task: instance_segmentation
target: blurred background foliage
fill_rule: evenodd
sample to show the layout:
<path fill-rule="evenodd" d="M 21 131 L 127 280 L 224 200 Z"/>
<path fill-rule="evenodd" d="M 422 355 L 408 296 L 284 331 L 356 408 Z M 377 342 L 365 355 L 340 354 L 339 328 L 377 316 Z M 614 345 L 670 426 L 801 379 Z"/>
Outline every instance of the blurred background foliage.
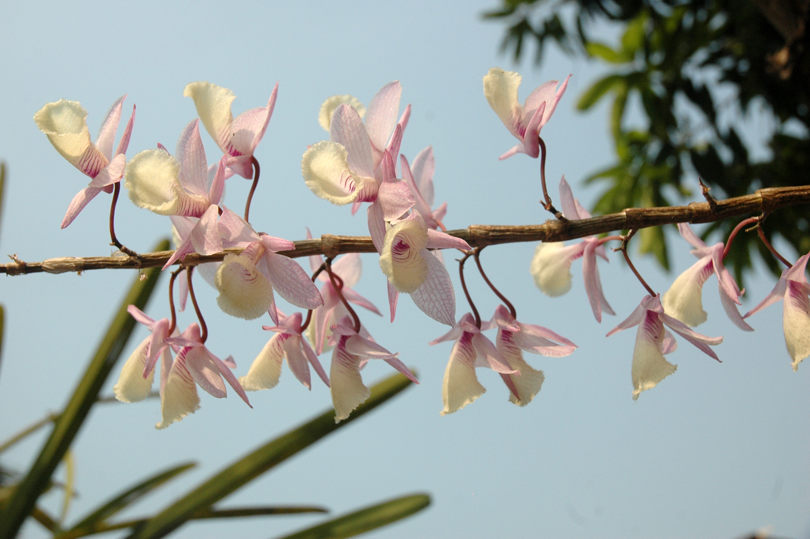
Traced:
<path fill-rule="evenodd" d="M 569 55 L 589 57 L 605 64 L 609 72 L 578 96 L 577 108 L 584 112 L 603 100 L 612 100 L 609 123 L 615 146 L 615 162 L 584 179 L 603 187 L 593 211 L 597 214 L 616 212 L 628 207 L 676 205 L 702 199 L 701 194 L 687 188 L 699 176 L 717 199 L 750 194 L 761 188 L 808 184 L 810 102 L 808 42 L 808 0 L 713 0 L 707 1 L 651 0 L 503 0 L 483 17 L 506 26 L 501 48 L 519 62 L 533 43 L 535 63 L 540 66 L 549 41 Z M 764 228 L 767 236 L 785 239 L 800 255 L 810 250 L 806 208 L 799 207 L 782 210 L 768 218 Z M 738 280 L 752 266 L 752 252 L 756 251 L 775 274 L 782 270 L 754 234 L 739 235 L 729 255 Z M 654 254 L 665 269 L 669 266 L 667 246 L 661 227 L 642 230 L 640 251 Z M 711 224 L 703 236 L 722 241 L 736 224 L 735 220 Z M 592 39 L 597 24 L 603 36 L 605 22 L 618 30 L 618 40 L 609 44 Z"/>

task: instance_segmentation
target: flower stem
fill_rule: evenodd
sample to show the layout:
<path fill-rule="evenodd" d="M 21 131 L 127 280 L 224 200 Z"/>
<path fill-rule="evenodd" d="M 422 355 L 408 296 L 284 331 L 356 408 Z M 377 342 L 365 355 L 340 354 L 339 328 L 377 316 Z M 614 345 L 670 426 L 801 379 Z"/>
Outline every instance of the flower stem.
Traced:
<path fill-rule="evenodd" d="M 627 244 L 632 237 L 634 236 L 638 229 L 632 229 L 629 234 L 622 236 L 622 245 L 615 250 L 621 250 L 627 263 L 637 278 L 651 296 L 654 297 L 657 295 L 642 277 L 630 259 L 627 250 Z"/>
<path fill-rule="evenodd" d="M 353 319 L 354 323 L 354 331 L 359 334 L 361 326 L 359 317 L 342 294 L 343 282 L 332 270 L 331 265 L 332 258 L 327 258 L 324 264 L 332 285 L 335 289 L 342 303 L 346 307 Z"/>
<path fill-rule="evenodd" d="M 563 216 L 553 205 L 547 189 L 545 170 L 546 158 L 546 146 L 541 136 L 539 139 L 539 144 L 541 151 L 541 182 L 544 199 L 541 203 L 546 210 L 555 215 L 556 218 L 562 220 Z"/>
<path fill-rule="evenodd" d="M 111 244 L 116 246 L 121 252 L 133 257 L 137 257 L 138 255 L 134 250 L 129 249 L 119 242 L 116 236 L 114 226 L 114 219 L 117 202 L 120 192 L 120 182 L 116 182 L 114 186 L 110 211 L 109 222 L 109 227 L 111 240 Z"/>
<path fill-rule="evenodd" d="M 733 241 L 740 230 L 749 224 L 754 223 L 758 223 L 760 219 L 759 217 L 754 217 L 743 220 L 739 223 L 733 230 L 729 236 L 724 249 L 722 259 L 724 260 L 728 254 L 730 250 Z"/>
<path fill-rule="evenodd" d="M 789 262 L 779 253 L 776 250 L 767 239 L 760 225 L 757 229 L 758 234 L 761 240 L 769 250 L 775 257 L 789 268 L 793 265 Z"/>
<path fill-rule="evenodd" d="M 307 316 L 300 329 L 301 332 L 304 332 L 308 327 L 311 322 L 312 317 L 313 313 L 313 309 L 308 309 Z M 317 277 L 326 269 L 326 264 L 322 263 L 320 267 L 314 272 L 311 279 L 313 283 Z"/>
<path fill-rule="evenodd" d="M 515 319 L 517 319 L 516 310 L 513 305 L 490 281 L 484 271 L 480 259 L 480 253 L 484 247 L 474 249 L 474 257 L 481 276 L 496 296 L 506 305 L 510 312 L 511 316 Z"/>
<path fill-rule="evenodd" d="M 254 175 L 252 184 L 246 202 L 244 217 L 245 221 L 249 223 L 249 213 L 252 200 L 255 191 L 259 180 L 260 172 L 260 167 L 258 162 L 256 158 L 252 156 L 251 161 L 253 165 Z"/>
<path fill-rule="evenodd" d="M 481 319 L 467 288 L 464 276 L 464 265 L 467 259 L 472 256 L 474 251 L 465 252 L 464 257 L 459 262 L 459 267 L 460 279 L 463 291 L 474 315 L 476 327 L 481 328 Z"/>
<path fill-rule="evenodd" d="M 169 301 L 171 316 L 171 320 L 170 327 L 168 331 L 168 334 L 170 337 L 176 328 L 176 311 L 174 302 L 173 291 L 175 281 L 180 272 L 187 268 L 181 266 L 176 270 L 171 273 L 170 281 L 169 286 Z"/>
<path fill-rule="evenodd" d="M 207 326 L 203 317 L 196 298 L 193 287 L 192 280 L 193 267 L 187 269 L 187 281 L 189 293 L 198 319 L 200 323 L 202 333 L 201 336 L 201 343 L 203 344 L 206 342 L 208 334 Z"/>

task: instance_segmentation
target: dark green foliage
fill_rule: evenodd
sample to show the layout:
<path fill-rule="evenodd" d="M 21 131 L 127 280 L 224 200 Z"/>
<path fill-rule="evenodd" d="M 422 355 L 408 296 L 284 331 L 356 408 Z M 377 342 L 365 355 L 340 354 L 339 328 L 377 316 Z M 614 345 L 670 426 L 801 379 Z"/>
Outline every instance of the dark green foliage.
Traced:
<path fill-rule="evenodd" d="M 502 0 L 499 8 L 483 16 L 508 25 L 502 49 L 512 49 L 517 60 L 527 48 L 526 38 L 536 43 L 538 64 L 542 59 L 544 43 L 550 38 L 571 54 L 580 54 L 613 66 L 614 72 L 594 83 L 579 99 L 578 108 L 583 111 L 612 95 L 611 130 L 616 146 L 616 162 L 587 179 L 606 186 L 594 210 L 599 214 L 652 205 L 682 204 L 701 199 L 700 193 L 692 193 L 681 186 L 686 178 L 693 184 L 698 174 L 716 199 L 749 194 L 760 188 L 807 184 L 810 149 L 807 133 L 810 126 L 810 55 L 806 54 L 808 38 L 798 29 L 808 22 L 808 2 L 779 0 L 769 3 L 734 0 L 692 1 L 608 0 Z M 810 249 L 806 209 L 784 209 L 769 217 L 763 229 L 769 237 L 781 236 L 802 255 Z M 772 117 L 773 132 L 763 133 L 771 154 L 754 158 L 738 132 L 747 113 L 761 111 Z M 739 279 L 752 262 L 751 250 L 759 251 L 774 272 L 780 269 L 753 234 L 741 234 L 728 255 Z M 624 30 L 617 44 L 596 42 L 589 31 L 596 22 L 612 22 Z M 642 237 L 642 250 L 654 253 L 664 266 L 668 263 L 661 232 L 650 232 Z M 707 233 L 721 240 L 736 225 L 736 221 L 713 224 Z M 643 121 L 631 126 L 627 120 L 628 103 L 637 104 Z"/>

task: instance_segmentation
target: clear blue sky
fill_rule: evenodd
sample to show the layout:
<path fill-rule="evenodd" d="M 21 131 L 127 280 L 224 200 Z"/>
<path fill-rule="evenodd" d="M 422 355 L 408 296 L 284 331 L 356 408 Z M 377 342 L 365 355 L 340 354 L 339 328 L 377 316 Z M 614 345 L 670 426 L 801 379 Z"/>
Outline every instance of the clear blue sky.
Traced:
<path fill-rule="evenodd" d="M 725 335 L 720 365 L 684 342 L 669 359 L 680 366 L 675 374 L 633 403 L 630 371 L 635 330 L 604 339 L 604 335 L 635 308 L 645 292 L 618 258 L 600 268 L 606 295 L 619 316 L 595 323 L 582 287 L 581 262 L 574 262 L 574 290 L 564 298 L 548 299 L 535 288 L 528 270 L 534 244 L 490 248 L 482 255 L 489 275 L 516 305 L 520 320 L 549 327 L 581 346 L 572 356 L 560 359 L 526 356 L 547 378 L 540 395 L 526 408 L 514 407 L 496 373 L 478 370 L 487 394 L 461 412 L 440 418 L 442 377 L 451 346 L 426 344 L 447 330 L 402 298 L 396 324 L 364 315 L 364 322 L 377 340 L 419 371 L 422 382 L 388 405 L 300 455 L 232 497 L 224 505 L 321 503 L 336 514 L 411 491 L 429 491 L 434 499 L 430 510 L 367 537 L 412 538 L 593 537 L 730 538 L 768 524 L 779 536 L 810 537 L 810 386 L 810 365 L 793 374 L 781 332 L 781 303 L 752 318 L 755 333 L 743 334 L 724 317 L 712 277 L 703 296 L 710 321 L 698 329 L 709 336 Z M 187 82 L 206 79 L 236 92 L 235 113 L 265 104 L 276 80 L 280 83 L 276 110 L 257 153 L 263 176 L 250 214 L 257 229 L 292 240 L 323 233 L 366 234 L 365 219 L 314 197 L 301 179 L 300 158 L 307 145 L 327 138 L 317 121 L 319 105 L 330 95 L 350 93 L 366 104 L 382 85 L 398 78 L 413 112 L 401 151 L 410 159 L 430 144 L 436 153 L 436 199 L 448 202 L 447 226 L 538 223 L 548 219 L 539 204 L 538 162 L 520 154 L 502 163 L 496 158 L 515 143 L 482 96 L 482 78 L 493 65 L 523 72 L 522 98 L 544 81 L 573 74 L 569 90 L 543 134 L 549 149 L 548 171 L 553 189 L 563 173 L 586 206 L 599 192 L 582 186 L 582 179 L 612 160 L 606 106 L 582 116 L 574 111 L 578 96 L 599 74 L 595 66 L 551 52 L 540 69 L 514 64 L 497 53 L 504 28 L 479 17 L 496 2 L 412 2 L 407 5 L 367 1 L 286 3 L 138 2 L 5 3 L 1 6 L 0 153 L 10 172 L 2 223 L 1 251 L 31 261 L 58 256 L 108 256 L 107 197 L 93 202 L 66 231 L 58 229 L 68 203 L 87 180 L 56 153 L 31 118 L 45 103 L 65 98 L 83 103 L 93 137 L 110 103 L 126 92 L 125 110 L 139 106 L 128 157 L 159 142 L 173 149 L 182 128 L 196 116 L 193 102 L 181 94 Z M 159 402 L 108 406 L 96 410 L 74 444 L 79 492 L 71 514 L 78 517 L 114 491 L 168 465 L 194 459 L 202 465 L 136 508 L 131 517 L 154 509 L 254 447 L 331 405 L 328 389 L 316 382 L 310 394 L 286 370 L 277 389 L 252 395 L 253 411 L 233 395 L 220 402 L 203 393 L 201 410 L 165 431 L 155 431 Z M 64 404 L 134 273 L 111 271 L 1 279 L 0 299 L 7 309 L 6 340 L 0 374 L 0 440 Z M 211 333 L 210 348 L 221 357 L 233 354 L 242 376 L 270 335 L 260 327 L 219 313 L 214 289 L 198 286 Z M 175 537 L 272 537 L 319 521 L 321 517 L 300 516 L 246 520 L 235 525 L 209 522 L 185 526 Z M 133 206 L 123 197 L 118 207 L 118 238 L 139 252 L 168 233 L 167 220 Z M 668 275 L 646 259 L 638 263 L 651 285 L 663 293 L 677 274 L 694 262 L 684 241 L 673 243 L 674 272 Z M 385 282 L 374 256 L 363 255 L 365 275 L 356 289 L 385 310 Z M 747 283 L 745 311 L 770 292 L 774 278 L 760 273 Z M 2 456 L 4 465 L 24 468 L 39 448 L 41 436 Z M 496 306 L 495 299 L 473 275 L 472 290 L 487 318 Z M 157 319 L 168 314 L 165 279 L 146 312 Z M 243 201 L 249 182 L 229 179 L 227 201 Z M 392 373 L 389 366 L 372 364 L 362 374 L 368 383 Z M 203 133 L 210 163 L 219 156 L 211 139 Z M 44 537 L 37 525 L 27 526 L 24 537 Z M 147 335 L 139 329 L 126 353 Z M 467 310 L 457 287 L 459 316 Z"/>

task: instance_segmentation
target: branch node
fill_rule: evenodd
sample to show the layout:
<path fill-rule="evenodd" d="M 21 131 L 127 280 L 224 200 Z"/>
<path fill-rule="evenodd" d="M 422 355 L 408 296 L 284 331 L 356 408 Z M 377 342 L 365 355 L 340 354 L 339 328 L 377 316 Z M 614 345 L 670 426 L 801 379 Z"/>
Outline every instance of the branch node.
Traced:
<path fill-rule="evenodd" d="M 717 207 L 717 202 L 714 198 L 710 193 L 711 188 L 705 185 L 701 178 L 699 176 L 698 179 L 701 189 L 702 194 L 705 199 L 708 203 L 710 207 L 711 211 L 716 211 Z"/>

